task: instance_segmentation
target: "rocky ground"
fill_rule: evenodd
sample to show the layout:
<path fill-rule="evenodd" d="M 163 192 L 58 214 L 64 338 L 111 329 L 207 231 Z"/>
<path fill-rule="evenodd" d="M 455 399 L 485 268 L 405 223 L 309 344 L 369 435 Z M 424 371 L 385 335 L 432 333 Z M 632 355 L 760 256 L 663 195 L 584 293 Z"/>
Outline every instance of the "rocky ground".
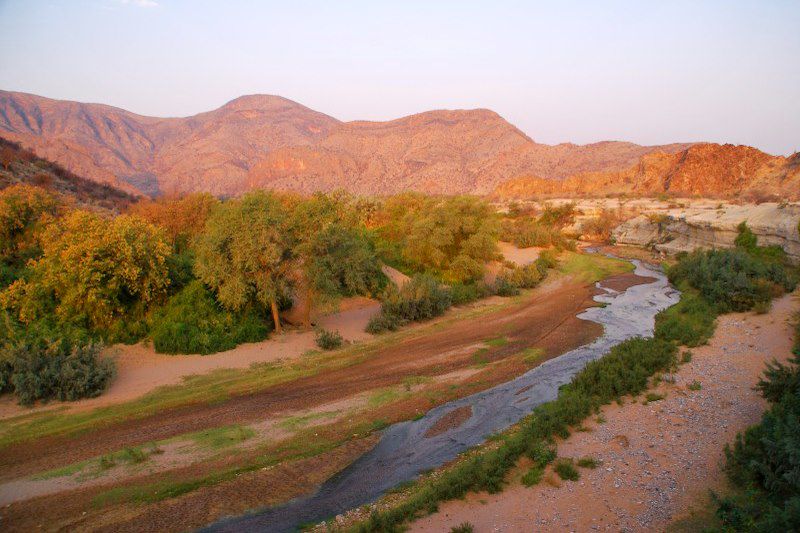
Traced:
<path fill-rule="evenodd" d="M 707 512 L 710 490 L 725 490 L 725 477 L 722 470 L 724 445 L 732 441 L 736 433 L 757 422 L 766 405 L 753 389 L 767 361 L 773 358 L 784 360 L 790 356 L 792 343 L 791 318 L 800 306 L 798 295 L 790 295 L 777 300 L 769 314 L 733 314 L 720 317 L 716 333 L 708 345 L 692 350 L 691 362 L 681 365 L 676 374 L 665 377 L 652 392 L 665 398 L 648 402 L 644 396 L 604 408 L 601 415 L 558 445 L 558 456 L 576 458 L 591 457 L 602 462 L 597 469 L 580 469 L 581 477 L 577 482 L 562 481 L 550 470 L 539 485 L 527 489 L 519 480 L 525 469 L 523 465 L 512 473 L 509 488 L 498 494 L 471 494 L 465 500 L 444 503 L 438 512 L 413 524 L 412 531 L 445 531 L 464 522 L 472 523 L 476 532 L 557 531 L 661 531 L 678 521 L 692 520 L 693 514 Z"/>

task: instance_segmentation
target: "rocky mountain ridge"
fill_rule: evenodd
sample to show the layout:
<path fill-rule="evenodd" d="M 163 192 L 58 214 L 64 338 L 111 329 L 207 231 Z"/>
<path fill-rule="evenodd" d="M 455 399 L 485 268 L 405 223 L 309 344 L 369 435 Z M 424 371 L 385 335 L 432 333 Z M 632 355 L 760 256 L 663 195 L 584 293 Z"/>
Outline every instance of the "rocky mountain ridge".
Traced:
<path fill-rule="evenodd" d="M 0 91 L 0 134 L 81 175 L 117 187 L 153 195 L 205 190 L 223 196 L 263 187 L 307 192 L 343 188 L 356 193 L 379 195 L 411 190 L 443 194 L 464 193 L 487 194 L 511 179 L 532 174 L 556 181 L 581 172 L 620 172 L 652 153 L 671 154 L 687 148 L 688 144 L 647 146 L 611 141 L 580 146 L 567 143 L 553 146 L 537 143 L 494 112 L 485 109 L 430 111 L 386 122 L 343 122 L 276 95 L 253 95 L 240 97 L 213 111 L 183 118 L 146 117 L 106 105 L 61 101 L 23 93 Z"/>

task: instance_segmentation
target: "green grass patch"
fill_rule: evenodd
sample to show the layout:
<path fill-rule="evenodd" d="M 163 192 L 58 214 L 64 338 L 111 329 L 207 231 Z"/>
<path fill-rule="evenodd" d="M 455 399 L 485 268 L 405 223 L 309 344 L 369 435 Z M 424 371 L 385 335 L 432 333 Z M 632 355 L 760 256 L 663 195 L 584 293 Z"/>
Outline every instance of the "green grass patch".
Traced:
<path fill-rule="evenodd" d="M 689 384 L 687 388 L 692 391 L 698 391 L 702 389 L 702 385 L 699 381 L 695 380 L 693 382 Z"/>
<path fill-rule="evenodd" d="M 395 388 L 384 388 L 386 389 L 381 389 L 371 394 L 368 399 L 367 403 L 368 407 L 373 408 L 378 407 L 397 400 L 401 398 L 402 393 Z"/>
<path fill-rule="evenodd" d="M 472 358 L 473 363 L 475 366 L 482 367 L 487 365 L 489 361 L 488 357 L 489 349 L 487 348 L 482 348 L 473 353 Z"/>
<path fill-rule="evenodd" d="M 303 415 L 299 415 L 287 418 L 281 421 L 278 426 L 285 430 L 294 432 L 301 428 L 318 421 L 329 420 L 338 417 L 341 411 L 327 411 L 325 412 L 311 413 Z"/>
<path fill-rule="evenodd" d="M 528 364 L 532 364 L 537 363 L 546 354 L 542 348 L 531 347 L 524 350 L 520 354 L 524 362 Z"/>
<path fill-rule="evenodd" d="M 659 401 L 665 398 L 665 396 L 661 394 L 650 392 L 652 393 L 647 393 L 645 396 L 645 402 L 643 403 L 647 404 L 653 402 Z"/>
<path fill-rule="evenodd" d="M 238 425 L 231 425 L 216 428 L 212 428 L 191 434 L 190 437 L 196 446 L 207 449 L 216 450 L 225 448 L 239 444 L 257 435 L 252 428 Z"/>
<path fill-rule="evenodd" d="M 591 457 L 584 457 L 579 459 L 576 463 L 578 467 L 590 469 L 595 469 L 599 467 L 602 463 L 602 461 L 596 459 Z"/>
<path fill-rule="evenodd" d="M 522 476 L 521 481 L 526 487 L 536 486 L 541 480 L 544 472 L 544 468 L 540 466 L 536 465 L 529 468 L 526 473 Z"/>
<path fill-rule="evenodd" d="M 45 480 L 71 476 L 82 472 L 83 470 L 91 465 L 93 461 L 89 460 L 78 462 L 54 469 L 37 474 L 31 477 L 32 480 Z"/>
<path fill-rule="evenodd" d="M 433 379 L 429 376 L 406 376 L 402 382 L 404 387 L 406 391 L 410 391 L 412 387 L 424 384 L 430 383 Z"/>
<path fill-rule="evenodd" d="M 484 344 L 490 347 L 500 347 L 505 346 L 510 341 L 505 337 L 496 337 L 498 338 L 489 339 L 484 341 Z"/>
<path fill-rule="evenodd" d="M 598 254 L 589 254 L 566 251 L 559 258 L 558 270 L 564 273 L 576 276 L 580 280 L 590 283 L 600 281 L 613 275 L 634 271 L 635 266 L 631 263 L 623 260 L 608 257 Z"/>

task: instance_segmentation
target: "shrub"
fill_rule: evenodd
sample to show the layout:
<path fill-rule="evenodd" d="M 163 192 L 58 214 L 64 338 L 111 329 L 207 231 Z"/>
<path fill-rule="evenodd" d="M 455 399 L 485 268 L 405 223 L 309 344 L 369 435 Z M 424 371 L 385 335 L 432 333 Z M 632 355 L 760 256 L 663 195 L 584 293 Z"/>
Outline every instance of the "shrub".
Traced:
<path fill-rule="evenodd" d="M 607 243 L 611 241 L 612 232 L 615 227 L 619 225 L 620 221 L 620 217 L 615 213 L 607 209 L 602 209 L 597 216 L 587 220 L 582 224 L 581 229 L 584 235 L 592 238 L 597 241 Z"/>
<path fill-rule="evenodd" d="M 331 331 L 323 329 L 319 329 L 315 336 L 315 341 L 318 347 L 325 350 L 331 350 L 339 348 L 343 345 L 344 340 L 341 334 L 337 331 Z"/>
<path fill-rule="evenodd" d="M 155 350 L 160 353 L 177 354 L 208 354 L 231 349 L 244 342 L 256 342 L 266 338 L 270 330 L 269 322 L 252 310 L 247 310 L 237 313 L 224 310 L 218 305 L 210 291 L 199 280 L 194 280 L 170 299 L 166 305 L 155 313 L 151 321 L 152 325 L 151 336 Z"/>
<path fill-rule="evenodd" d="M 733 250 L 719 250 L 697 251 L 682 258 L 676 265 L 669 269 L 669 280 L 675 284 L 686 283 L 698 291 L 707 302 L 713 302 L 719 313 L 750 310 L 759 302 L 767 302 L 783 291 L 792 291 L 796 284 L 782 263 L 765 260 L 742 249 Z"/>
<path fill-rule="evenodd" d="M 800 359 L 794 358 L 789 365 L 769 365 L 765 377 L 759 384 L 762 395 L 772 403 L 759 424 L 736 436 L 733 447 L 726 446 L 726 471 L 730 480 L 743 490 L 742 494 L 730 496 L 718 501 L 717 513 L 727 531 L 796 531 L 800 525 L 800 456 L 796 453 L 800 446 L 800 370 L 797 365 Z"/>
<path fill-rule="evenodd" d="M 577 461 L 577 466 L 582 468 L 595 469 L 599 467 L 602 463 L 601 461 L 591 457 L 583 457 Z"/>
<path fill-rule="evenodd" d="M 100 357 L 100 345 L 87 343 L 65 337 L 57 341 L 35 336 L 29 336 L 2 348 L 0 359 L 2 363 L 3 385 L 5 390 L 13 389 L 21 405 L 29 405 L 38 400 L 57 399 L 63 401 L 73 401 L 81 398 L 94 397 L 103 392 L 115 373 L 114 363 L 109 359 Z"/>
<path fill-rule="evenodd" d="M 451 306 L 452 302 L 450 291 L 430 275 L 420 274 L 415 276 L 399 289 L 390 288 L 384 296 L 380 314 L 368 322 L 367 331 L 373 333 L 395 329 L 406 322 L 426 320 L 441 315 Z"/>
<path fill-rule="evenodd" d="M 473 533 L 474 529 L 473 525 L 468 522 L 464 522 L 457 526 L 451 528 L 450 533 Z"/>
<path fill-rule="evenodd" d="M 562 459 L 555 464 L 554 469 L 561 479 L 569 481 L 576 481 L 580 478 L 580 474 L 573 463 L 572 459 Z"/>
<path fill-rule="evenodd" d="M 695 347 L 706 343 L 714 331 L 717 312 L 715 308 L 690 288 L 683 286 L 681 300 L 675 305 L 657 314 L 656 318 L 655 335 L 659 338 L 677 341 L 678 344 Z"/>
<path fill-rule="evenodd" d="M 376 334 L 388 331 L 396 331 L 398 328 L 407 323 L 407 321 L 395 315 L 389 315 L 381 312 L 374 316 L 369 320 L 365 329 L 366 332 L 372 334 Z"/>
<path fill-rule="evenodd" d="M 530 467 L 530 469 L 522 476 L 521 480 L 524 485 L 528 487 L 536 485 L 540 482 L 544 472 L 543 468 L 537 465 Z"/>
<path fill-rule="evenodd" d="M 500 275 L 496 278 L 494 286 L 495 294 L 505 297 L 514 296 L 520 294 L 520 288 L 506 275 Z"/>
<path fill-rule="evenodd" d="M 475 301 L 490 295 L 492 291 L 483 282 L 478 282 L 474 283 L 455 283 L 450 286 L 450 293 L 452 305 L 461 305 Z"/>

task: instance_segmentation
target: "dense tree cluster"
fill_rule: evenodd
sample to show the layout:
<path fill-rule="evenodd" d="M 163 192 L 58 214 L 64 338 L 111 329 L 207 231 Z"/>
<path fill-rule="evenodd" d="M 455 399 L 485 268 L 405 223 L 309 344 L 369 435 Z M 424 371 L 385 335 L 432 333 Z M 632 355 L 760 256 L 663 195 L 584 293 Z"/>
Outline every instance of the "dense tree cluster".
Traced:
<path fill-rule="evenodd" d="M 141 201 L 119 216 L 66 206 L 46 190 L 31 186 L 16 186 L 0 191 L 0 363 L 2 390 L 14 390 L 24 403 L 53 397 L 71 399 L 100 393 L 113 374 L 112 364 L 100 356 L 101 343 L 152 341 L 157 351 L 168 353 L 211 353 L 263 338 L 272 330 L 281 331 L 281 312 L 300 296 L 307 302 L 304 321 L 310 328 L 312 307 L 321 300 L 357 295 L 383 296 L 387 281 L 380 262 L 395 262 L 408 271 L 429 276 L 428 285 L 475 283 L 482 278 L 485 263 L 497 258 L 498 219 L 489 205 L 473 197 L 437 198 L 409 195 L 377 200 L 352 197 L 344 193 L 318 194 L 311 197 L 256 191 L 224 202 L 206 194 Z M 67 374 L 81 382 L 67 391 L 59 385 Z M 449 293 L 446 300 L 433 307 L 450 306 Z"/>

